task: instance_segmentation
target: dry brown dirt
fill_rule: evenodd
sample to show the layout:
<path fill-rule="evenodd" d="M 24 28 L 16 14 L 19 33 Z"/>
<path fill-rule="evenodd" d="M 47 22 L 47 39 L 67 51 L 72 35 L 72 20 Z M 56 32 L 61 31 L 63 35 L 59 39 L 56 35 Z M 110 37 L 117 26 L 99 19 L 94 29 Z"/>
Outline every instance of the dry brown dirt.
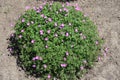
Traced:
<path fill-rule="evenodd" d="M 95 23 L 97 25 L 100 32 L 100 36 L 104 37 L 105 39 L 105 43 L 104 47 L 108 47 L 109 48 L 109 52 L 108 52 L 106 57 L 102 57 L 102 59 L 100 62 L 96 63 L 95 67 L 88 72 L 82 79 L 83 80 L 120 80 L 120 0 L 79 0 L 75 2 L 70 2 L 74 4 L 77 3 L 82 7 L 84 13 L 88 15 Z M 42 2 L 36 2 L 36 0 L 0 0 L 0 80 L 34 80 L 34 78 L 30 77 L 27 78 L 24 72 L 25 71 L 19 71 L 19 67 L 17 67 L 16 61 L 17 60 L 13 57 L 7 55 L 10 54 L 7 49 L 8 43 L 7 45 L 7 40 L 6 40 L 13 31 L 12 29 L 13 27 L 9 26 L 12 24 L 10 23 L 15 24 L 15 22 L 20 14 L 24 13 L 25 9 L 25 6 L 29 5 L 34 6 L 39 4 Z M 37 80 L 36 78 L 35 80 Z"/>

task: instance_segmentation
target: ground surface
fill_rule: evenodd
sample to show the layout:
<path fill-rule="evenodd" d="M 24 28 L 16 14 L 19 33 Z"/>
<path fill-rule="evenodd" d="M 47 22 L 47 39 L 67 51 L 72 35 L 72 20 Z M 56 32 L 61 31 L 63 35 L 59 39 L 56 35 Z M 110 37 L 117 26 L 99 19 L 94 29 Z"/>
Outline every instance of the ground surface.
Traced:
<path fill-rule="evenodd" d="M 76 2 L 73 3 L 78 3 L 82 8 L 84 13 L 86 13 L 95 23 L 97 25 L 100 32 L 100 36 L 104 37 L 106 42 L 104 46 L 109 48 L 109 52 L 108 52 L 106 57 L 103 57 L 101 61 L 95 64 L 97 65 L 85 75 L 86 76 L 81 79 L 84 80 L 120 80 L 120 0 L 79 0 Z M 6 40 L 12 32 L 13 31 L 11 26 L 10 25 L 15 23 L 15 20 L 17 20 L 18 16 L 25 11 L 25 6 L 29 5 L 34 6 L 40 4 L 35 1 L 37 0 L 0 0 L 0 80 L 35 80 L 32 78 L 26 78 L 25 75 L 24 71 L 19 71 L 19 70 L 18 66 L 17 68 L 16 59 L 13 57 L 7 55 L 10 54 L 7 49 L 8 43 L 7 45 L 7 40 Z"/>

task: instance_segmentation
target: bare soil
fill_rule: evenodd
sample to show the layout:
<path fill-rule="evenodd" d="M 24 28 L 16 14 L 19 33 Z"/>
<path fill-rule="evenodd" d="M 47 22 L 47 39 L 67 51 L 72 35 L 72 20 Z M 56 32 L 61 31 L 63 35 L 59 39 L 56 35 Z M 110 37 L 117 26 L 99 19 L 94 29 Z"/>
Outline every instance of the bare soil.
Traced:
<path fill-rule="evenodd" d="M 105 45 L 102 48 L 107 47 L 109 48 L 109 52 L 108 52 L 106 57 L 102 57 L 102 59 L 100 62 L 96 63 L 95 67 L 88 72 L 82 79 L 83 80 L 120 80 L 120 0 L 77 0 L 79 1 L 72 2 L 70 3 L 74 4 L 78 3 L 83 10 L 84 13 L 88 15 L 91 19 L 91 20 L 95 22 L 95 23 L 98 27 L 99 31 L 101 37 L 104 37 L 105 41 Z M 6 39 L 8 38 L 13 31 L 12 29 L 13 27 L 9 25 L 13 24 L 14 25 L 19 15 L 24 13 L 25 9 L 25 6 L 31 5 L 29 6 L 35 6 L 41 4 L 42 1 L 37 2 L 36 0 L 0 0 L 0 80 L 39 80 L 32 77 L 26 77 L 26 76 L 23 70 L 20 71 L 20 69 L 17 65 L 16 60 L 14 57 L 10 56 L 7 56 L 10 54 L 7 49 L 8 44 Z"/>

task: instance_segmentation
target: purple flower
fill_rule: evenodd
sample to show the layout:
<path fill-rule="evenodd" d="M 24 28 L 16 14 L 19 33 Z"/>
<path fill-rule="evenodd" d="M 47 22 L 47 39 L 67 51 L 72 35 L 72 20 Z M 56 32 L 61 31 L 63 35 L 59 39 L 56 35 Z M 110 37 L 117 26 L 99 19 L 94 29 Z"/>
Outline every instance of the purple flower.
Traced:
<path fill-rule="evenodd" d="M 19 35 L 19 38 L 22 38 L 22 35 Z"/>
<path fill-rule="evenodd" d="M 37 65 L 32 65 L 33 68 L 37 67 L 35 66 Z"/>
<path fill-rule="evenodd" d="M 36 40 L 31 40 L 31 43 L 34 43 L 35 41 Z"/>
<path fill-rule="evenodd" d="M 48 41 L 48 38 L 46 36 L 45 41 Z"/>
<path fill-rule="evenodd" d="M 67 57 L 69 54 L 67 51 L 66 53 Z"/>
<path fill-rule="evenodd" d="M 47 33 L 50 34 L 51 30 L 48 30 Z"/>
<path fill-rule="evenodd" d="M 24 32 L 24 30 L 21 30 L 21 32 Z"/>
<path fill-rule="evenodd" d="M 61 64 L 61 67 L 66 67 L 68 65 L 66 64 Z"/>
<path fill-rule="evenodd" d="M 68 31 L 65 35 L 67 38 L 69 35 Z"/>
<path fill-rule="evenodd" d="M 51 22 L 53 20 L 51 18 L 47 18 L 49 19 L 47 20 Z"/>
<path fill-rule="evenodd" d="M 52 78 L 51 77 L 50 73 L 49 75 L 48 73 L 48 79 Z"/>
<path fill-rule="evenodd" d="M 40 30 L 40 35 L 43 35 L 43 30 Z"/>
<path fill-rule="evenodd" d="M 47 68 L 47 65 L 45 64 L 42 66 L 45 68 Z"/>
<path fill-rule="evenodd" d="M 40 13 L 41 10 L 37 9 L 39 10 L 36 10 L 37 13 Z"/>
<path fill-rule="evenodd" d="M 43 9 L 43 6 L 38 7 L 41 9 Z"/>
<path fill-rule="evenodd" d="M 12 48 L 9 48 L 10 53 L 12 50 Z"/>
<path fill-rule="evenodd" d="M 35 59 L 38 60 L 39 58 L 39 56 L 36 56 Z"/>
<path fill-rule="evenodd" d="M 25 19 L 23 17 L 22 22 L 25 22 Z"/>
<path fill-rule="evenodd" d="M 61 24 L 60 27 L 61 30 L 64 26 L 64 24 Z"/>

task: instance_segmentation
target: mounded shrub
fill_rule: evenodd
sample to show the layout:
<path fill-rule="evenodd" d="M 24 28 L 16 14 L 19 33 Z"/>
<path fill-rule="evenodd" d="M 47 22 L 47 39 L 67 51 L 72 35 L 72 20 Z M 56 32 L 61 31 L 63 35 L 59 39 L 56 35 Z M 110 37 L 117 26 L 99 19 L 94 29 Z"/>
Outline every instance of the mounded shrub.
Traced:
<path fill-rule="evenodd" d="M 59 3 L 46 3 L 36 8 L 27 10 L 19 19 L 16 24 L 14 28 L 15 32 L 10 39 L 10 43 L 9 47 L 11 52 L 12 50 L 12 54 L 17 55 L 17 57 L 20 62 L 20 66 L 21 66 L 30 74 L 36 75 L 41 77 L 41 79 L 51 79 L 56 78 L 62 80 L 75 80 L 79 78 L 85 73 L 87 69 L 91 68 L 95 61 L 96 61 L 101 49 L 101 40 L 98 35 L 97 28 L 90 19 L 83 14 L 78 6 L 71 6 L 67 3 L 66 5 L 62 5 Z"/>

